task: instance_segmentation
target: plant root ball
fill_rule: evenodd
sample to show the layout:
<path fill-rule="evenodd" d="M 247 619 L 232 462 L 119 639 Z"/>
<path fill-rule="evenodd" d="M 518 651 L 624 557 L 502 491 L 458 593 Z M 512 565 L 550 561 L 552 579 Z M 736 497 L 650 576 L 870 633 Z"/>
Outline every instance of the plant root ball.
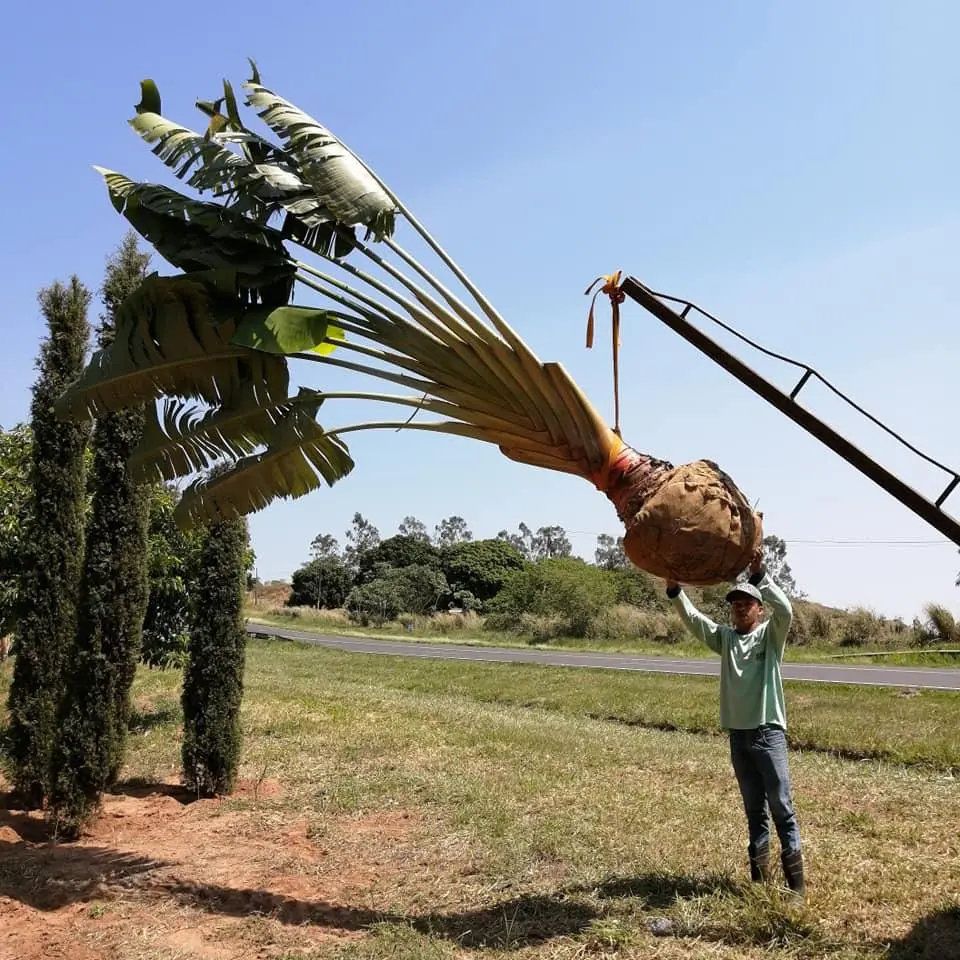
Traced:
<path fill-rule="evenodd" d="M 628 523 L 623 545 L 626 555 L 639 568 L 658 577 L 693 586 L 704 586 L 733 581 L 748 566 L 755 551 L 762 543 L 762 515 L 755 513 L 744 496 L 729 477 L 712 461 L 700 460 L 673 468 Z"/>

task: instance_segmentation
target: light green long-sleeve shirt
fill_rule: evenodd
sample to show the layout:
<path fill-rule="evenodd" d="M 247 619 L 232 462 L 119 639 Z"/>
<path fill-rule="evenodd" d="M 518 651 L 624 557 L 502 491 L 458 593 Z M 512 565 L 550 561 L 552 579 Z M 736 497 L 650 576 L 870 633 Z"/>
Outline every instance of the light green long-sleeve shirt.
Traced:
<path fill-rule="evenodd" d="M 753 729 L 764 724 L 774 724 L 786 730 L 786 710 L 783 692 L 781 667 L 787 635 L 792 621 L 792 609 L 789 599 L 770 577 L 766 572 L 756 585 L 764 598 L 764 607 L 770 611 L 770 616 L 748 634 L 741 635 L 729 625 L 717 624 L 698 610 L 683 591 L 670 600 L 690 632 L 721 657 L 720 707 L 720 723 L 723 730 Z"/>

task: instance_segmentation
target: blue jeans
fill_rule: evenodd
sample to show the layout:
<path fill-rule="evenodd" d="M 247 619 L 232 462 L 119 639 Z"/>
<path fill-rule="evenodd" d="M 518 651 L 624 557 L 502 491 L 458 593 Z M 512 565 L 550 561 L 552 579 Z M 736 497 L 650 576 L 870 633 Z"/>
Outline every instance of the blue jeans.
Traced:
<path fill-rule="evenodd" d="M 778 726 L 765 725 L 754 729 L 729 731 L 731 759 L 741 793 L 747 820 L 751 854 L 769 844 L 768 804 L 780 841 L 782 854 L 800 852 L 800 834 L 792 801 L 785 731 Z"/>

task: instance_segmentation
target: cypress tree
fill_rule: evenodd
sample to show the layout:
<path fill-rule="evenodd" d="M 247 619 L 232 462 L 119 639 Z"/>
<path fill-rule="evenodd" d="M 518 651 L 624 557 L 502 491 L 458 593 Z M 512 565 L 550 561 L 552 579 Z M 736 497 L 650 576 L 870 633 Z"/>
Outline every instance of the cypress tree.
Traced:
<path fill-rule="evenodd" d="M 148 599 L 147 563 L 148 491 L 145 485 L 134 481 L 126 464 L 142 436 L 145 415 L 142 408 L 105 414 L 97 420 L 94 432 L 92 502 L 80 590 L 77 631 L 66 694 L 61 711 L 60 734 L 53 756 L 54 773 L 51 803 L 59 834 L 67 839 L 75 837 L 98 803 L 103 790 L 115 783 L 123 761 L 130 708 L 130 693 L 140 653 L 142 630 Z M 116 312 L 125 298 L 135 291 L 144 278 L 149 256 L 138 251 L 135 233 L 127 233 L 118 251 L 108 261 L 102 295 L 104 307 L 98 337 L 101 348 L 114 340 Z"/>
<path fill-rule="evenodd" d="M 85 479 L 85 451 L 89 436 L 89 425 L 62 423 L 54 416 L 54 401 L 83 368 L 89 332 L 87 313 L 90 294 L 75 276 L 65 285 L 58 282 L 40 292 L 39 301 L 50 333 L 41 345 L 31 407 L 33 442 L 30 471 L 31 507 L 23 540 L 23 562 L 18 601 L 17 653 L 8 701 L 10 720 L 8 742 L 14 791 L 23 807 L 39 808 L 49 795 L 51 757 L 55 738 L 58 708 L 63 693 L 65 660 L 73 641 L 77 616 L 77 594 L 83 551 L 86 502 Z"/>
<path fill-rule="evenodd" d="M 245 517 L 212 525 L 202 548 L 194 615 L 182 693 L 184 736 L 182 751 L 183 775 L 188 786 L 199 795 L 208 796 L 230 793 L 235 783 L 241 749 L 240 708 L 242 698 L 246 637 L 242 613 L 249 542 Z"/>

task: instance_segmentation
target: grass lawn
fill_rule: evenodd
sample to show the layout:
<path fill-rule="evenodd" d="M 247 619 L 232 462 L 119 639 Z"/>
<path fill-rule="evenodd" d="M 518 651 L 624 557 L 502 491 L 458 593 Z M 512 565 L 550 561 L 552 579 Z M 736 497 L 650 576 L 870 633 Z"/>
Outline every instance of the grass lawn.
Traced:
<path fill-rule="evenodd" d="M 250 643 L 244 706 L 245 751 L 240 784 L 232 799 L 193 802 L 176 787 L 180 744 L 177 673 L 140 671 L 125 784 L 105 802 L 102 818 L 77 845 L 50 845 L 37 818 L 0 809 L 0 957 L 150 960 L 329 957 L 344 960 L 648 958 L 947 958 L 960 956 L 960 796 L 953 773 L 960 769 L 960 695 L 790 684 L 791 766 L 807 861 L 809 892 L 804 907 L 746 882 L 745 825 L 724 739 L 716 730 L 717 682 L 711 679 L 355 655 L 283 642 Z M 4 696 L 11 665 L 0 667 Z"/>

